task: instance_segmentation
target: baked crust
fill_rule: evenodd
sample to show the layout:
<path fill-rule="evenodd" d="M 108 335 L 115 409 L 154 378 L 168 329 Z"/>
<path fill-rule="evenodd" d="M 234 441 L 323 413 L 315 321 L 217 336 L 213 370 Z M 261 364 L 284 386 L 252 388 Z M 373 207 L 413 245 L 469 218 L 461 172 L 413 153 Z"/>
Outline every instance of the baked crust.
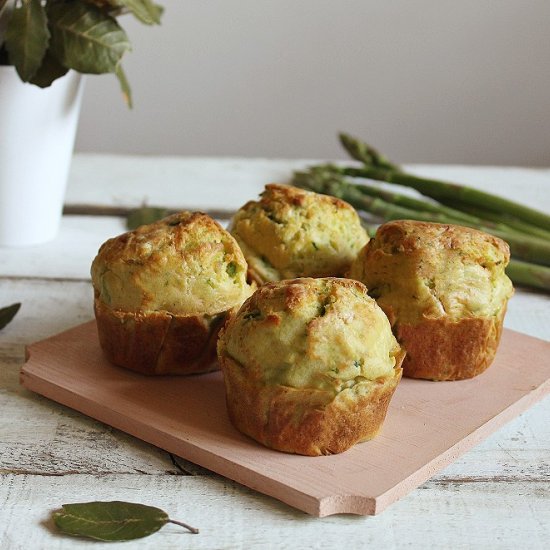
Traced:
<path fill-rule="evenodd" d="M 454 322 L 447 319 L 427 319 L 415 325 L 398 325 L 396 329 L 396 337 L 408 352 L 403 363 L 403 372 L 406 377 L 427 379 L 437 381 L 469 379 L 480 374 L 490 366 L 494 359 L 500 340 L 505 312 L 505 306 L 500 314 L 491 318 L 465 318 Z"/>
<path fill-rule="evenodd" d="M 374 437 L 383 423 L 390 400 L 402 373 L 401 365 L 404 353 L 393 334 L 388 319 L 360 282 L 347 279 L 327 278 L 321 279 L 304 278 L 270 283 L 259 288 L 228 321 L 222 330 L 218 342 L 218 356 L 224 375 L 229 416 L 236 428 L 268 447 L 286 452 L 313 456 L 343 452 L 354 444 Z"/>
<path fill-rule="evenodd" d="M 353 388 L 343 390 L 327 405 L 323 405 L 323 392 L 310 389 L 298 389 L 282 385 L 267 386 L 246 376 L 241 365 L 226 355 L 220 355 L 221 366 L 224 373 L 228 413 L 231 421 L 237 429 L 267 447 L 284 452 L 312 456 L 328 455 L 344 452 L 355 444 L 371 439 L 379 433 L 386 416 L 388 406 L 402 374 L 400 366 L 404 356 L 403 351 L 396 357 L 397 361 L 393 376 L 366 382 L 370 387 L 366 395 L 355 395 Z"/>
<path fill-rule="evenodd" d="M 267 184 L 258 201 L 249 201 L 239 209 L 231 221 L 229 229 L 241 248 L 248 264 L 248 279 L 260 284 L 299 277 L 312 277 L 343 276 L 368 238 L 357 213 L 349 204 L 335 197 L 320 194 L 286 185 Z"/>
<path fill-rule="evenodd" d="M 216 337 L 227 313 L 241 305 L 254 288 L 246 283 L 247 264 L 234 238 L 210 217 L 203 213 L 183 211 L 110 239 L 101 246 L 91 268 L 96 318 L 100 343 L 107 357 L 115 364 L 149 375 L 199 373 L 216 369 Z"/>
<path fill-rule="evenodd" d="M 227 314 L 222 314 L 213 318 L 202 316 L 189 316 L 173 315 L 166 312 L 131 312 L 109 309 L 97 297 L 94 301 L 94 307 L 100 344 L 107 358 L 116 365 L 147 375 L 161 375 L 174 374 L 183 375 L 208 372 L 219 368 L 216 358 L 216 345 L 217 337 Z"/>
<path fill-rule="evenodd" d="M 504 270 L 510 258 L 508 245 L 501 239 L 477 230 L 461 226 L 405 220 L 397 220 L 381 225 L 374 238 L 363 248 L 350 270 L 350 276 L 363 282 L 389 319 L 397 339 L 407 352 L 403 367 L 405 377 L 439 380 L 458 380 L 478 375 L 492 363 L 499 343 L 507 302 L 513 292 L 513 287 Z"/>
<path fill-rule="evenodd" d="M 246 282 L 247 263 L 235 239 L 214 220 L 204 213 L 183 211 L 107 240 L 100 248 L 91 266 L 92 281 L 96 294 L 109 308 L 131 312 L 148 311 L 165 311 L 170 314 L 188 316 L 216 315 L 243 303 L 252 290 Z"/>

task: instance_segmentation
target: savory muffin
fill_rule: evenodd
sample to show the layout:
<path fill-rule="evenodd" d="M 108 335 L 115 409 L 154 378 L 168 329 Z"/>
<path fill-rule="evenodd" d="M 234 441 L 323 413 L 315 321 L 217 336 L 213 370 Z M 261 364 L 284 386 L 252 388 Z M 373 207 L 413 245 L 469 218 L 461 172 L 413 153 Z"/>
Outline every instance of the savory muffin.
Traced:
<path fill-rule="evenodd" d="M 347 203 L 339 199 L 284 185 L 272 184 L 266 186 L 259 201 L 250 201 L 237 212 L 232 221 L 229 229 L 241 247 L 249 266 L 249 278 L 260 284 L 271 281 L 301 277 L 343 276 L 363 245 L 368 241 L 368 237 L 355 210 Z"/>
<path fill-rule="evenodd" d="M 350 277 L 362 281 L 387 315 L 397 338 L 407 353 L 403 366 L 404 376 L 437 380 L 455 380 L 474 377 L 484 371 L 492 362 L 500 339 L 507 302 L 513 293 L 512 283 L 504 272 L 510 258 L 508 245 L 500 239 L 477 230 L 459 226 L 404 220 L 387 223 L 379 227 L 375 236 L 361 252 L 350 270 Z"/>
<path fill-rule="evenodd" d="M 216 338 L 228 312 L 240 306 L 253 290 L 246 282 L 247 266 L 241 251 L 232 236 L 210 217 L 202 213 L 182 212 L 110 239 L 102 245 L 92 265 L 91 272 L 95 298 L 94 303 L 100 343 L 107 357 L 115 364 L 146 374 L 185 374 L 208 371 L 217 368 L 216 355 Z"/>
<path fill-rule="evenodd" d="M 361 283 L 347 279 L 327 278 L 302 278 L 270 283 L 260 287 L 222 329 L 218 343 L 218 355 L 224 376 L 229 416 L 236 428 L 266 446 L 277 450 L 311 456 L 343 452 L 356 443 L 375 437 L 383 423 L 390 400 L 401 377 L 402 351 L 391 331 L 389 321 Z"/>

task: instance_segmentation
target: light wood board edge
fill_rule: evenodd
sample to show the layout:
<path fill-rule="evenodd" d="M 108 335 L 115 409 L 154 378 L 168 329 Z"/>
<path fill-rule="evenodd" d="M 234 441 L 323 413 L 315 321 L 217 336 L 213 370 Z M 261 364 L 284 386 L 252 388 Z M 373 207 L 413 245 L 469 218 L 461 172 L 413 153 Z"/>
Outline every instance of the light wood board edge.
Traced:
<path fill-rule="evenodd" d="M 250 488 L 273 497 L 318 518 L 321 513 L 321 507 L 318 499 L 289 487 L 244 466 L 235 464 L 224 458 L 184 440 L 180 440 L 161 433 L 140 420 L 116 412 L 80 395 L 51 383 L 31 373 L 23 365 L 20 375 L 20 383 L 25 388 L 64 405 L 169 452 L 182 457 Z M 372 498 L 365 498 L 361 509 L 374 510 L 375 506 Z M 356 513 L 346 508 L 343 512 Z"/>
<path fill-rule="evenodd" d="M 358 495 L 333 495 L 318 499 L 289 487 L 242 465 L 237 465 L 226 459 L 186 441 L 180 440 L 159 432 L 155 429 L 136 419 L 111 410 L 95 402 L 49 382 L 29 372 L 24 365 L 21 370 L 20 381 L 25 388 L 69 407 L 167 451 L 187 459 L 246 486 L 280 500 L 313 516 L 322 517 L 336 514 L 347 513 L 359 515 L 377 515 L 390 505 L 409 493 L 484 439 L 533 405 L 550 392 L 550 379 L 539 385 L 532 388 L 530 392 L 475 429 L 470 434 L 387 491 L 374 497 Z M 506 328 L 505 331 L 535 340 L 539 339 Z M 27 362 L 31 356 L 33 344 L 25 349 Z M 95 324 L 94 320 L 85 324 Z"/>

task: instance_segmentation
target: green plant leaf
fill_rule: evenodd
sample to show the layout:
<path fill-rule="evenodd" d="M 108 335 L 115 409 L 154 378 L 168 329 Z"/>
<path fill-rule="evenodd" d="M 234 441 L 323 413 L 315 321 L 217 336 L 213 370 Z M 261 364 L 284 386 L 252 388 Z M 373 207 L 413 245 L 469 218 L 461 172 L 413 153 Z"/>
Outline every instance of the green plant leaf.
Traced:
<path fill-rule="evenodd" d="M 124 100 L 129 108 L 133 108 L 131 89 L 125 73 L 120 63 L 117 68 L 115 73 L 119 81 Z"/>
<path fill-rule="evenodd" d="M 9 306 L 0 309 L 0 330 L 9 324 L 15 316 L 21 307 L 21 303 L 16 303 Z"/>
<path fill-rule="evenodd" d="M 53 3 L 48 11 L 51 34 L 51 45 L 52 51 L 61 64 L 83 73 L 98 74 L 115 72 L 124 54 L 132 48 L 125 32 L 118 24 L 115 19 L 98 8 L 81 0 L 75 0 L 70 3 Z"/>
<path fill-rule="evenodd" d="M 114 3 L 125 8 L 129 11 L 138 19 L 142 22 L 149 25 L 160 24 L 160 19 L 162 12 L 162 7 L 156 4 L 151 0 L 114 0 Z"/>
<path fill-rule="evenodd" d="M 143 206 L 143 207 L 130 211 L 127 216 L 126 225 L 129 230 L 133 230 L 142 225 L 149 224 L 159 220 L 167 216 L 168 214 L 168 210 L 164 208 Z"/>
<path fill-rule="evenodd" d="M 147 536 L 157 531 L 169 521 L 168 515 L 161 509 L 140 504 L 117 501 L 109 502 L 95 502 L 66 504 L 62 505 L 62 510 L 53 513 L 53 518 L 56 525 L 61 531 L 71 535 L 87 537 L 104 541 L 120 541 L 131 540 Z"/>
<path fill-rule="evenodd" d="M 50 36 L 47 24 L 46 12 L 40 0 L 22 0 L 21 5 L 12 10 L 5 36 L 5 42 L 9 55 L 10 61 L 15 67 L 22 81 L 28 82 L 36 72 L 40 65 L 48 47 Z"/>
<path fill-rule="evenodd" d="M 10 65 L 7 53 L 3 44 L 0 44 L 0 65 Z"/>
<path fill-rule="evenodd" d="M 67 68 L 60 64 L 58 60 L 53 56 L 50 50 L 48 50 L 40 66 L 34 76 L 33 76 L 29 82 L 43 88 L 49 87 L 57 78 L 64 76 L 68 72 Z"/>
<path fill-rule="evenodd" d="M 7 27 L 15 1 L 16 0 L 0 0 L 0 47 L 3 46 L 5 39 L 5 31 Z M 0 64 L 4 64 L 1 60 Z"/>

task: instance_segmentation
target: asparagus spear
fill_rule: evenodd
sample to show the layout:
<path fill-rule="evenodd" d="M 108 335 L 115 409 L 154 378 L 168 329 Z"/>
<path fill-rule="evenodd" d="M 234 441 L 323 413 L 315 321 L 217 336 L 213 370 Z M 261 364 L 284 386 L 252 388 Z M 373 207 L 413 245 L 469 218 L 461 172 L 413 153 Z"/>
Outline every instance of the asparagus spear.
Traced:
<path fill-rule="evenodd" d="M 446 205 L 451 203 L 462 211 L 468 213 L 481 219 L 502 223 L 509 227 L 521 233 L 539 237 L 546 240 L 550 240 L 550 232 L 522 221 L 512 216 L 504 214 L 498 214 L 495 212 L 486 210 L 482 208 L 469 205 L 461 204 L 456 201 L 444 201 Z"/>
<path fill-rule="evenodd" d="M 512 259 L 506 269 L 506 273 L 515 284 L 522 285 L 550 292 L 550 268 Z"/>
<path fill-rule="evenodd" d="M 365 195 L 379 198 L 388 203 L 419 212 L 429 212 L 444 216 L 439 220 L 443 223 L 455 223 L 477 227 L 482 225 L 493 230 L 514 234 L 523 235 L 521 231 L 496 221 L 485 220 L 471 214 L 460 211 L 442 204 L 429 202 L 398 193 L 388 191 L 369 185 L 352 183 L 346 180 L 343 174 L 346 170 L 331 164 L 313 166 L 306 172 L 302 172 L 296 177 L 296 185 L 300 186 L 300 179 L 311 188 L 315 187 L 322 188 L 324 184 L 339 187 L 353 187 L 353 189 L 348 189 L 348 193 L 357 195 L 356 190 Z M 432 217 L 428 217 L 426 221 L 437 221 Z"/>
<path fill-rule="evenodd" d="M 333 195 L 346 201 L 359 210 L 365 211 L 388 220 L 407 218 L 444 223 L 448 223 L 450 217 L 437 212 L 414 210 L 396 202 L 388 202 L 379 197 L 366 195 L 359 190 L 360 186 L 349 183 L 336 172 L 318 170 L 313 172 L 295 172 L 292 181 L 293 185 L 311 190 L 322 194 Z M 453 223 L 460 223 L 459 220 L 453 219 Z"/>
<path fill-rule="evenodd" d="M 325 183 L 328 185 L 345 186 L 351 185 L 362 194 L 372 197 L 381 199 L 391 204 L 419 211 L 446 214 L 459 220 L 474 222 L 480 221 L 474 216 L 437 203 L 433 203 L 401 194 L 367 185 L 355 185 L 350 182 L 347 182 L 340 169 L 335 165 L 328 164 L 310 167 L 307 172 L 295 172 L 294 177 L 295 185 L 300 186 L 322 188 Z M 347 192 L 356 193 L 351 188 Z"/>
<path fill-rule="evenodd" d="M 368 185 L 361 185 L 356 188 L 364 195 L 380 198 L 385 201 L 408 208 L 428 212 L 445 214 L 456 219 L 460 219 L 465 221 L 476 222 L 477 218 L 473 216 L 443 205 L 431 203 L 405 195 L 388 191 Z"/>
<path fill-rule="evenodd" d="M 500 212 L 512 215 L 526 222 L 550 231 L 550 216 L 544 213 L 499 196 L 478 190 L 467 186 L 414 176 L 404 172 L 397 166 L 388 161 L 381 155 L 368 145 L 346 134 L 340 134 L 340 141 L 352 157 L 364 163 L 364 168 L 351 168 L 345 169 L 345 174 L 356 177 L 361 177 L 394 183 L 414 188 L 426 196 L 439 200 L 451 199 L 474 206 L 479 206 L 498 213 Z M 369 152 L 369 154 L 362 153 L 365 151 Z"/>
<path fill-rule="evenodd" d="M 349 134 L 341 133 L 339 135 L 340 142 L 352 158 L 361 162 L 366 165 L 394 171 L 401 171 L 399 166 L 392 163 L 375 149 L 364 142 L 352 137 Z"/>

